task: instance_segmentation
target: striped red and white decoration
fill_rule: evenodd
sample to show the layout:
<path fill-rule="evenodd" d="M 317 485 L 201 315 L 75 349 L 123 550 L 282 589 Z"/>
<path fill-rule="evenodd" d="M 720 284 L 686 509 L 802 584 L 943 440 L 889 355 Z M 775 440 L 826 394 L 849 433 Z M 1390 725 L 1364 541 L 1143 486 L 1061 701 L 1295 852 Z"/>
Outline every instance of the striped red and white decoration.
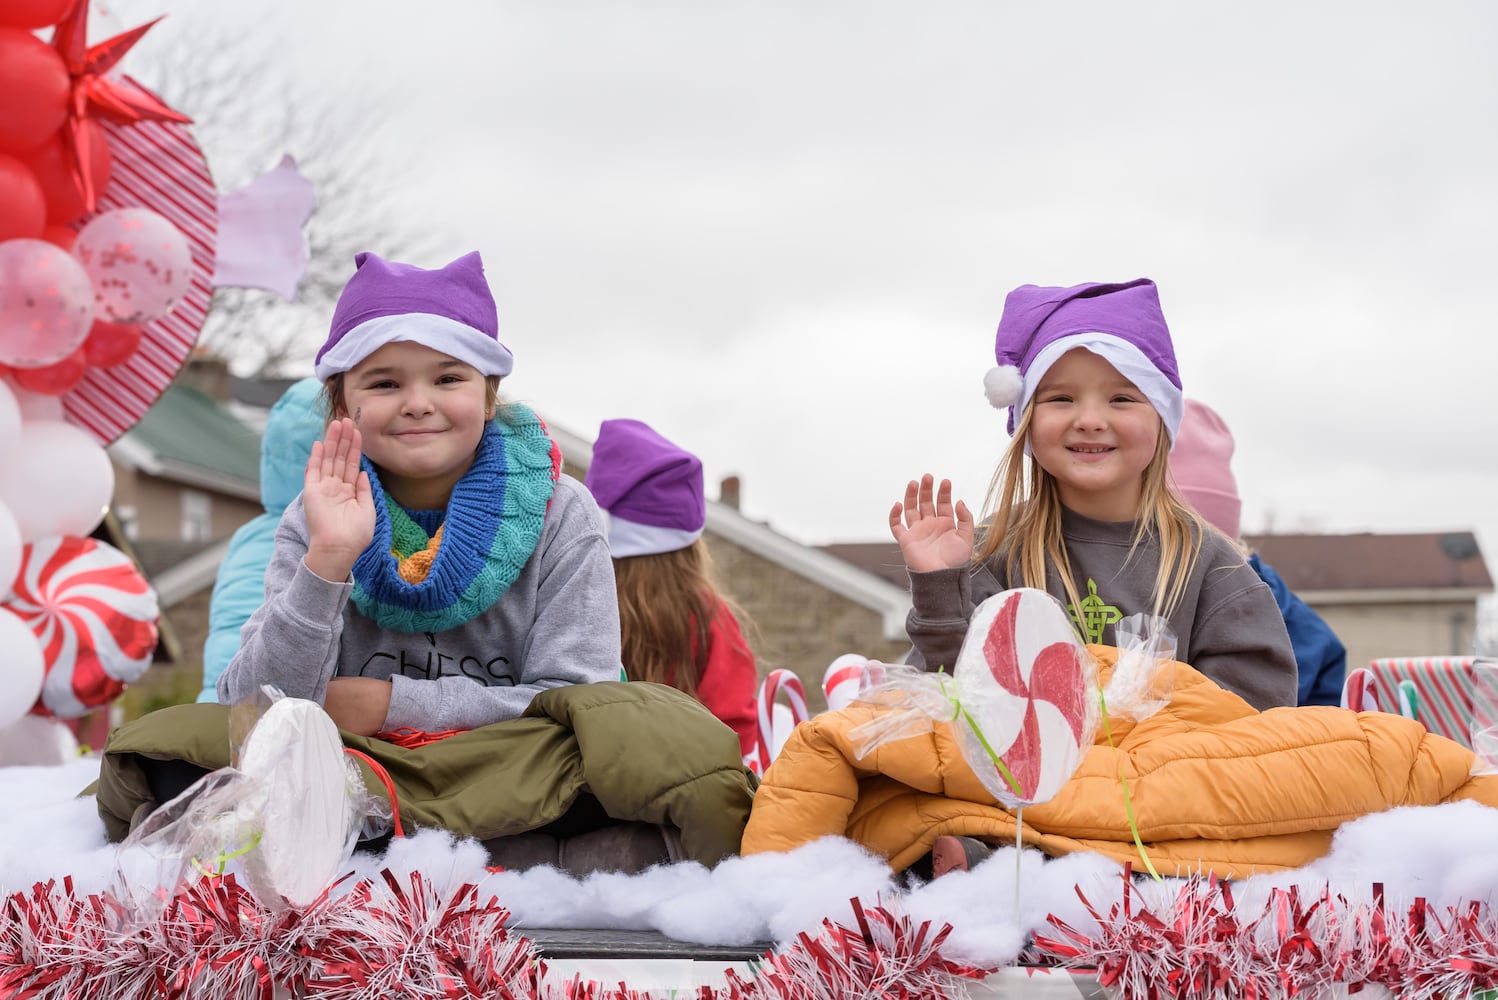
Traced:
<path fill-rule="evenodd" d="M 127 125 L 102 122 L 113 159 L 111 182 L 98 199 L 97 212 L 139 206 L 162 214 L 187 236 L 192 252 L 193 272 L 190 289 L 169 315 L 145 325 L 140 347 L 128 361 L 110 368 L 92 368 L 81 383 L 62 400 L 67 420 L 89 432 L 100 444 L 107 445 L 137 423 L 177 374 L 196 340 L 211 306 L 217 235 L 217 192 L 204 156 L 186 125 L 168 122 L 143 122 Z M 87 216 L 74 226 L 79 229 L 93 216 Z M 135 81 L 124 78 L 131 85 L 143 90 Z"/>
<path fill-rule="evenodd" d="M 69 718 L 80 717 L 92 708 L 107 704 L 150 666 L 157 641 L 158 603 L 154 592 L 126 554 L 93 538 L 54 537 L 24 546 L 20 568 L 10 596 L 2 605 L 23 620 L 37 636 L 47 673 L 35 712 Z"/>
<path fill-rule="evenodd" d="M 1369 671 L 1384 691 L 1397 691 L 1401 682 L 1407 681 L 1413 684 L 1419 701 L 1414 715 L 1431 732 L 1470 746 L 1474 684 L 1473 675 L 1475 656 L 1434 656 L 1375 659 L 1369 663 Z"/>
<path fill-rule="evenodd" d="M 809 717 L 803 684 L 798 676 L 789 670 L 777 669 L 768 673 L 761 684 L 758 695 L 758 732 L 755 754 L 745 762 L 757 775 L 763 775 L 791 730 Z M 777 725 L 775 707 L 782 694 L 790 713 L 789 727 L 783 723 Z"/>
<path fill-rule="evenodd" d="M 859 654 L 848 653 L 840 656 L 833 660 L 824 673 L 823 690 L 829 711 L 838 711 L 852 703 L 866 685 L 865 676 L 869 669 L 869 659 Z"/>

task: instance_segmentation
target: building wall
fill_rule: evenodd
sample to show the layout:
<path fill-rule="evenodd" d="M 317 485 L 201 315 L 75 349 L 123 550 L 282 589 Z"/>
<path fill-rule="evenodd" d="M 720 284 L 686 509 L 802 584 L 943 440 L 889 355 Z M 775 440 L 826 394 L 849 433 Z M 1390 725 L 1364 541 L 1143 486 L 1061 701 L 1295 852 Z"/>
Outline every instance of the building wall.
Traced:
<path fill-rule="evenodd" d="M 1433 603 L 1367 604 L 1343 605 L 1320 603 L 1313 606 L 1348 648 L 1348 668 L 1365 667 L 1369 661 L 1377 658 L 1446 655 L 1467 655 L 1471 653 L 1477 606 L 1471 600 Z"/>
<path fill-rule="evenodd" d="M 118 516 L 123 509 L 134 508 L 131 538 L 143 540 L 161 539 L 174 540 L 182 538 L 183 492 L 191 488 L 114 463 L 115 485 L 112 502 Z M 259 502 L 197 489 L 209 502 L 208 539 L 228 538 L 240 526 L 263 511 Z"/>
<path fill-rule="evenodd" d="M 826 707 L 820 684 L 827 666 L 838 656 L 850 652 L 891 663 L 903 657 L 909 643 L 884 639 L 879 614 L 715 535 L 706 535 L 718 582 L 731 598 L 741 606 L 754 623 L 745 631 L 757 657 L 761 677 L 771 670 L 781 668 L 793 670 L 803 682 L 810 710 L 814 713 Z"/>

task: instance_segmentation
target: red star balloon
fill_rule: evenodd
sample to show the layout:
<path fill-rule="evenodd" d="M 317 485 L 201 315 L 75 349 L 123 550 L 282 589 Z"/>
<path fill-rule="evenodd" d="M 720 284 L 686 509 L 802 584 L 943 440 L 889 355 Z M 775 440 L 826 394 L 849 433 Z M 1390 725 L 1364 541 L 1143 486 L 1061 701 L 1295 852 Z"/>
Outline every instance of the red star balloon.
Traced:
<path fill-rule="evenodd" d="M 88 168 L 94 139 L 86 125 L 88 118 L 95 117 L 126 125 L 146 121 L 168 121 L 188 124 L 193 120 L 169 107 L 142 89 L 125 86 L 105 76 L 160 18 L 89 47 L 85 40 L 89 0 L 80 0 L 56 26 L 52 44 L 65 61 L 70 79 L 68 114 L 61 134 L 87 211 L 95 209 L 97 194 Z"/>

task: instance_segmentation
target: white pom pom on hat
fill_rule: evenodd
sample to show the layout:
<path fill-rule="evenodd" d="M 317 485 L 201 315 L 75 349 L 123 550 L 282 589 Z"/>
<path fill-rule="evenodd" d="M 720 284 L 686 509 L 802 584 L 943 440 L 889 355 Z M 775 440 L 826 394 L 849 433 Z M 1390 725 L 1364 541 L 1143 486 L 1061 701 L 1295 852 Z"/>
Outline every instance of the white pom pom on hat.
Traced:
<path fill-rule="evenodd" d="M 990 368 L 984 375 L 984 390 L 990 404 L 997 409 L 1003 409 L 1012 406 L 1019 400 L 1023 389 L 1023 377 L 1018 367 L 1009 365 Z"/>

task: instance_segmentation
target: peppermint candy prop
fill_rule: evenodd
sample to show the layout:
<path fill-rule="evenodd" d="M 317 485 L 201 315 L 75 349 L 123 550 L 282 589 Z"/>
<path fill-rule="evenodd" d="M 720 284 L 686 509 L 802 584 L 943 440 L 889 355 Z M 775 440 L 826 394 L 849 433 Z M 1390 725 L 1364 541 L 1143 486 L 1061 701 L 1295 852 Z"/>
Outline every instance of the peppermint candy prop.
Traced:
<path fill-rule="evenodd" d="M 953 725 L 965 758 L 983 784 L 1000 802 L 1016 807 L 1050 800 L 1070 778 L 1093 737 L 1097 716 L 1096 664 L 1076 635 L 1063 609 L 1048 593 L 1031 589 L 1017 589 L 998 594 L 977 606 L 954 670 L 958 719 Z"/>
<path fill-rule="evenodd" d="M 755 774 L 762 776 L 795 727 L 809 717 L 803 686 L 799 677 L 789 670 L 779 669 L 770 672 L 762 682 L 758 695 L 758 730 L 756 753 L 745 762 Z M 785 696 L 786 706 L 778 705 L 777 701 L 783 692 Z"/>
<path fill-rule="evenodd" d="M 3 605 L 30 626 L 43 650 L 46 675 L 36 712 L 74 718 L 115 699 L 128 683 L 138 678 L 150 665 L 157 640 L 158 603 L 155 594 L 127 556 L 111 546 L 91 538 L 53 537 L 26 545 L 11 596 Z"/>

